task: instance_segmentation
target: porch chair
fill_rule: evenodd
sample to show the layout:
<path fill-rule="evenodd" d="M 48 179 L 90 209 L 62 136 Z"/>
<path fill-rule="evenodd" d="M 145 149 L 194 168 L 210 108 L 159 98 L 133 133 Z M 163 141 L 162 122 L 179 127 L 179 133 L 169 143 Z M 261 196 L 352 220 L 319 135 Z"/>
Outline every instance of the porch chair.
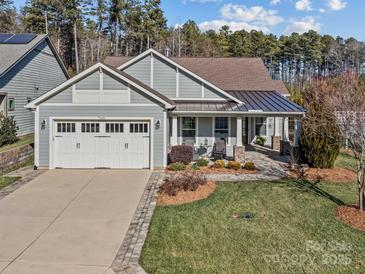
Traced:
<path fill-rule="evenodd" d="M 222 158 L 226 157 L 226 144 L 225 140 L 217 140 L 214 144 L 212 153 L 212 157 L 216 160 L 217 159 L 224 159 Z"/>

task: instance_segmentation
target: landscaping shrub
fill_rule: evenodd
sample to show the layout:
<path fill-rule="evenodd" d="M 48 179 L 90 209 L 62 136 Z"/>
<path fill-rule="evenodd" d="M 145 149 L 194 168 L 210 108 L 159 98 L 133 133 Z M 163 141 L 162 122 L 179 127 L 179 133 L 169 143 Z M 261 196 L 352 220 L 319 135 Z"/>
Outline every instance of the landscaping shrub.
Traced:
<path fill-rule="evenodd" d="M 302 128 L 301 135 L 299 140 L 301 152 L 305 162 L 311 167 L 320 168 L 332 168 L 339 153 L 342 140 L 340 130 L 336 122 L 336 119 L 334 114 L 329 108 L 319 104 L 312 104 L 307 110 L 306 116 L 302 119 Z"/>
<path fill-rule="evenodd" d="M 264 145 L 266 141 L 266 138 L 262 136 L 256 136 L 255 143 L 256 144 L 261 146 L 265 146 Z"/>
<path fill-rule="evenodd" d="M 209 160 L 202 158 L 196 161 L 197 166 L 201 166 L 199 167 L 204 166 L 208 166 L 209 162 Z"/>
<path fill-rule="evenodd" d="M 193 163 L 191 166 L 191 169 L 194 170 L 199 170 L 199 165 L 198 167 L 197 163 Z"/>
<path fill-rule="evenodd" d="M 227 165 L 228 168 L 231 169 L 237 170 L 241 169 L 241 164 L 239 162 L 235 161 L 229 161 Z"/>
<path fill-rule="evenodd" d="M 1 114 L 0 119 L 0 146 L 6 145 L 14 143 L 18 140 L 17 136 L 17 132 L 18 128 L 15 121 L 13 116 L 10 116 L 6 117 Z"/>
<path fill-rule="evenodd" d="M 177 163 L 173 163 L 168 166 L 168 169 L 172 171 L 181 171 L 186 169 L 186 165 L 185 164 L 180 162 L 175 162 Z"/>
<path fill-rule="evenodd" d="M 178 162 L 186 164 L 189 164 L 193 159 L 193 149 L 191 146 L 183 145 L 176 145 L 178 146 L 173 146 L 171 151 L 170 154 L 170 159 L 171 163 L 175 163 Z"/>
<path fill-rule="evenodd" d="M 194 171 L 190 170 L 192 171 L 186 171 L 179 173 L 171 175 L 168 177 L 164 179 L 164 183 L 162 184 L 160 188 L 160 192 L 166 194 L 170 196 L 174 196 L 180 191 L 195 191 L 200 185 L 204 185 L 208 182 L 207 181 L 206 177 L 201 173 Z"/>
<path fill-rule="evenodd" d="M 225 168 L 225 161 L 223 160 L 217 160 L 216 162 L 215 160 L 214 167 L 217 168 Z"/>
<path fill-rule="evenodd" d="M 251 161 L 247 162 L 244 164 L 244 168 L 248 170 L 255 170 L 256 168 L 254 162 L 249 162 Z"/>

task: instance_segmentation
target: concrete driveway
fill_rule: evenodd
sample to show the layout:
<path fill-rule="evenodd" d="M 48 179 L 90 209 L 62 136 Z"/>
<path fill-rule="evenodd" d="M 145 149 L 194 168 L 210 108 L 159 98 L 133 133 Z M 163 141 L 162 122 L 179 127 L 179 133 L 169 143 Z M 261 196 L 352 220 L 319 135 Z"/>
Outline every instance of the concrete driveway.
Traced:
<path fill-rule="evenodd" d="M 113 170 L 52 170 L 46 172 L 39 177 L 4 198 L 0 202 L 0 273 L 35 273 L 39 274 L 70 273 L 74 274 L 113 273 L 109 268 L 121 244 L 150 175 L 150 171 L 146 170 L 131 171 Z"/>

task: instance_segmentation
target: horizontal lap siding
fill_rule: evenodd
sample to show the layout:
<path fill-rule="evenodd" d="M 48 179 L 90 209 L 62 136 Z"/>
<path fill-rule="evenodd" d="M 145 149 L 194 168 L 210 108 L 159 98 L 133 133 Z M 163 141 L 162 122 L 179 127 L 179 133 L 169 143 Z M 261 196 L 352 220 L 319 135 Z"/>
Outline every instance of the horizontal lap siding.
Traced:
<path fill-rule="evenodd" d="M 76 83 L 75 88 L 78 90 L 92 90 L 99 89 L 100 87 L 100 73 L 97 71 Z"/>
<path fill-rule="evenodd" d="M 201 83 L 195 80 L 189 75 L 185 73 L 181 72 L 179 74 L 179 97 L 182 98 L 201 98 L 202 92 L 202 90 Z"/>
<path fill-rule="evenodd" d="M 155 57 L 153 63 L 154 67 L 153 71 L 154 75 L 153 88 L 158 91 L 162 94 L 170 98 L 175 98 L 176 96 L 176 68 L 171 65 L 167 64 L 166 62 L 161 60 L 162 59 Z"/>
<path fill-rule="evenodd" d="M 213 137 L 212 121 L 212 117 L 199 117 L 198 120 L 198 145 L 203 144 L 205 143 L 205 139 L 207 139 L 209 145 L 213 145 L 213 140 L 212 135 Z"/>
<path fill-rule="evenodd" d="M 226 99 L 228 98 L 219 93 L 215 90 L 210 87 L 209 87 L 205 85 L 204 88 L 204 98 L 212 98 L 217 99 L 215 98 L 219 99 L 217 98 L 223 99 L 221 98 Z"/>
<path fill-rule="evenodd" d="M 49 99 L 44 102 L 51 103 L 72 103 L 72 87 L 70 87 L 65 90 L 55 95 Z"/>
<path fill-rule="evenodd" d="M 4 77 L 0 78 L 0 92 L 8 93 L 8 98 L 15 98 L 15 110 L 7 112 L 9 116 L 14 116 L 18 126 L 19 127 L 18 134 L 21 135 L 33 133 L 34 121 L 34 114 L 23 107 L 27 104 L 27 98 L 35 99 L 44 93 L 54 88 L 67 80 L 65 75 L 56 58 L 53 54 L 46 41 L 44 41 L 31 52 L 5 75 Z"/>
<path fill-rule="evenodd" d="M 124 90 L 128 89 L 127 83 L 122 83 L 119 79 L 112 75 L 107 74 L 109 73 L 104 73 L 103 76 L 103 89 L 106 90 Z"/>
<path fill-rule="evenodd" d="M 145 106 L 141 107 L 131 106 L 125 106 L 121 107 L 113 106 L 102 106 L 98 107 L 92 106 L 47 106 L 41 105 L 39 110 L 40 122 L 44 120 L 46 121 L 46 128 L 43 130 L 40 129 L 39 140 L 40 141 L 39 148 L 39 161 L 40 166 L 49 166 L 49 117 L 92 117 L 136 117 L 153 117 L 155 122 L 159 119 L 161 125 L 159 129 L 154 129 L 154 167 L 156 168 L 163 167 L 164 151 L 164 142 L 163 117 L 164 113 L 162 108 L 158 106 Z"/>
<path fill-rule="evenodd" d="M 136 63 L 125 69 L 124 71 L 133 77 L 137 79 L 145 84 L 150 86 L 151 74 L 151 57 L 147 56 Z"/>

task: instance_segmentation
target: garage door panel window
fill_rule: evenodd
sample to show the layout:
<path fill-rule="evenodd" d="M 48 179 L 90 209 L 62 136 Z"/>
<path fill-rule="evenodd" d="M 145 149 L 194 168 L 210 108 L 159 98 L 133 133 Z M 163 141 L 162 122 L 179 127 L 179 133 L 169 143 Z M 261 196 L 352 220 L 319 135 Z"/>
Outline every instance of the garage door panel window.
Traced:
<path fill-rule="evenodd" d="M 84 133 L 99 133 L 100 131 L 100 124 L 98 123 L 81 123 L 81 132 Z"/>
<path fill-rule="evenodd" d="M 57 123 L 57 132 L 60 133 L 75 133 L 76 131 L 76 127 L 75 123 Z"/>
<path fill-rule="evenodd" d="M 130 123 L 130 133 L 148 133 L 148 123 Z"/>
<path fill-rule="evenodd" d="M 106 123 L 105 126 L 105 132 L 108 133 L 123 133 L 124 131 L 124 124 L 122 123 Z"/>

